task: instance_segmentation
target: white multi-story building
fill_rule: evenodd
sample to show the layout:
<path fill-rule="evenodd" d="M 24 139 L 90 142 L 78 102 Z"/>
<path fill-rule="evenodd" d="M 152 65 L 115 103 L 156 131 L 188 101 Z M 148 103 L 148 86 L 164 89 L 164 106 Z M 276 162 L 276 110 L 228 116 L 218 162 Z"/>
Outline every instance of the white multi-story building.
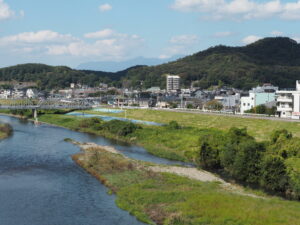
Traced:
<path fill-rule="evenodd" d="M 273 86 L 270 84 L 264 84 L 263 86 L 259 86 L 255 88 L 254 88 L 250 91 L 249 92 L 249 96 L 241 98 L 241 105 L 240 110 L 241 108 L 241 113 L 245 113 L 245 111 L 249 110 L 259 105 L 264 105 L 276 101 L 276 91 L 278 91 L 278 87 Z"/>
<path fill-rule="evenodd" d="M 170 92 L 175 91 L 179 89 L 180 89 L 180 78 L 179 76 L 171 75 L 167 75 L 167 91 Z"/>
<path fill-rule="evenodd" d="M 279 116 L 283 118 L 287 118 L 300 119 L 300 81 L 296 81 L 296 89 L 294 90 L 281 90 L 276 92 L 277 96 L 277 112 Z"/>

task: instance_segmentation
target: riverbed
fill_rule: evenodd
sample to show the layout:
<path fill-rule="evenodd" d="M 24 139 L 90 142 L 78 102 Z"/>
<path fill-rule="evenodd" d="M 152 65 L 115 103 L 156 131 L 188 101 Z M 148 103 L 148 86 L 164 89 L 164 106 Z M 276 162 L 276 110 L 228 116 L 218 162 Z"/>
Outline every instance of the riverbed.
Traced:
<path fill-rule="evenodd" d="M 43 124 L 38 126 L 30 122 L 22 121 L 18 119 L 6 116 L 0 116 L 0 121 L 8 123 L 13 126 L 14 132 L 12 136 L 0 142 L 0 225 L 106 225 L 117 224 L 127 225 L 143 224 L 126 212 L 118 208 L 115 203 L 115 196 L 107 194 L 107 189 L 93 177 L 87 173 L 73 162 L 70 156 L 80 151 L 78 147 L 64 141 L 65 138 L 70 138 L 82 142 L 92 142 L 102 145 L 112 146 L 120 151 L 128 157 L 146 161 L 164 164 L 177 164 L 180 162 L 175 162 L 153 156 L 141 147 L 128 145 L 92 135 L 71 131 L 66 129 Z"/>

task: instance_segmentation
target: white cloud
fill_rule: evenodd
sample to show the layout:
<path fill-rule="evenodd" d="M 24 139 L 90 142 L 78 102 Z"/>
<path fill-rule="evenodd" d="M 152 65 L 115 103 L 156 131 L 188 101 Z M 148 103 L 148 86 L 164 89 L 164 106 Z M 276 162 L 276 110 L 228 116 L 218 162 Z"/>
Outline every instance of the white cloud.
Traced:
<path fill-rule="evenodd" d="M 175 36 L 170 39 L 170 43 L 180 45 L 188 45 L 193 44 L 198 42 L 198 38 L 197 35 L 178 35 L 180 36 Z"/>
<path fill-rule="evenodd" d="M 217 32 L 213 34 L 213 37 L 218 38 L 228 37 L 234 35 L 234 33 L 229 31 L 225 31 L 223 32 Z"/>
<path fill-rule="evenodd" d="M 59 42 L 67 42 L 72 40 L 76 40 L 77 39 L 71 36 L 73 35 L 67 34 L 60 34 L 56 32 L 49 30 L 41 30 L 43 31 L 33 32 L 26 32 L 15 35 L 8 36 L 0 38 L 0 44 L 6 44 L 13 43 L 15 44 L 20 43 L 18 44 L 30 43 Z"/>
<path fill-rule="evenodd" d="M 137 35 L 133 35 L 121 33 L 106 29 L 106 30 L 90 33 L 84 35 L 86 39 L 80 39 L 68 34 L 62 34 L 49 30 L 33 32 L 27 32 L 0 38 L 0 50 L 3 52 L 9 52 L 27 55 L 30 56 L 38 55 L 57 56 L 65 56 L 83 58 L 97 58 L 97 60 L 118 60 L 125 59 L 140 50 L 143 46 L 144 40 Z M 93 37 L 96 40 L 88 40 Z M 133 48 L 136 51 L 132 51 Z"/>
<path fill-rule="evenodd" d="M 204 18 L 211 19 L 239 19 L 237 20 L 246 19 L 261 19 L 265 18 L 276 17 L 289 20 L 296 20 L 300 19 L 300 0 L 296 2 L 291 2 L 285 3 L 280 0 L 270 0 L 265 2 L 261 2 L 253 0 L 176 0 L 172 6 L 173 9 L 178 11 L 185 12 L 197 12 L 202 13 Z"/>
<path fill-rule="evenodd" d="M 300 37 L 292 37 L 292 39 L 299 43 L 300 43 Z"/>
<path fill-rule="evenodd" d="M 9 19 L 15 16 L 15 12 L 10 9 L 9 5 L 4 2 L 4 0 L 0 0 L 0 21 L 3 20 Z"/>
<path fill-rule="evenodd" d="M 84 37 L 87 38 L 91 38 L 95 39 L 100 38 L 100 39 L 102 38 L 106 38 L 112 36 L 115 32 L 113 30 L 109 29 L 105 29 L 100 31 L 99 31 L 85 34 Z"/>
<path fill-rule="evenodd" d="M 284 33 L 280 31 L 276 30 L 275 30 L 270 33 L 270 34 L 274 36 L 283 36 Z"/>
<path fill-rule="evenodd" d="M 112 10 L 112 6 L 109 4 L 107 3 L 99 6 L 99 10 L 102 12 L 104 12 Z"/>
<path fill-rule="evenodd" d="M 249 44 L 253 43 L 263 38 L 258 36 L 252 35 L 245 37 L 242 41 L 243 43 L 248 45 Z"/>
<path fill-rule="evenodd" d="M 162 54 L 159 57 L 159 58 L 164 59 L 169 58 L 176 55 L 186 54 L 190 53 L 190 50 L 194 47 L 196 46 L 199 41 L 199 39 L 197 35 L 180 35 L 172 37 L 169 41 L 169 46 L 164 49 Z"/>

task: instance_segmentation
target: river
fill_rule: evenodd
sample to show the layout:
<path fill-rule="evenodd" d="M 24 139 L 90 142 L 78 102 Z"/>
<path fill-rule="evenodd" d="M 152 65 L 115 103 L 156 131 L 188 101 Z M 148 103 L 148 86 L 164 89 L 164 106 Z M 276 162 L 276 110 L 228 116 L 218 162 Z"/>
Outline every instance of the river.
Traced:
<path fill-rule="evenodd" d="M 107 189 L 94 178 L 73 162 L 70 156 L 80 151 L 78 147 L 64 141 L 65 138 L 71 138 L 77 141 L 84 142 L 93 142 L 99 144 L 112 146 L 123 152 L 126 155 L 132 158 L 153 162 L 167 164 L 177 164 L 174 162 L 153 156 L 149 154 L 141 147 L 127 145 L 96 136 L 75 132 L 69 130 L 48 125 L 41 125 L 37 126 L 30 122 L 25 122 L 18 119 L 6 116 L 0 116 L 0 122 L 5 122 L 9 123 L 13 126 L 14 132 L 12 136 L 7 139 L 0 141 L 0 225 L 119 225 L 127 225 L 143 224 L 130 215 L 125 211 L 118 208 L 115 203 L 115 196 L 107 194 Z"/>

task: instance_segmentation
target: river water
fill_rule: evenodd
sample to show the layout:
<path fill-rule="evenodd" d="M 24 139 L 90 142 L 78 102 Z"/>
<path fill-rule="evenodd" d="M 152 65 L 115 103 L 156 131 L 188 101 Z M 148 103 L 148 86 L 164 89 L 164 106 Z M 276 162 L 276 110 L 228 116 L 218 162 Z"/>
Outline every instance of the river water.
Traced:
<path fill-rule="evenodd" d="M 107 189 L 94 178 L 73 162 L 70 156 L 75 153 L 79 152 L 79 148 L 69 143 L 62 141 L 66 138 L 71 138 L 77 141 L 84 142 L 91 142 L 115 147 L 126 155 L 132 158 L 153 162 L 167 164 L 177 164 L 174 162 L 156 157 L 149 154 L 142 148 L 135 146 L 131 146 L 119 143 L 103 138 L 46 125 L 36 126 L 30 122 L 21 121 L 15 118 L 4 116 L 0 116 L 0 122 L 6 122 L 12 125 L 14 129 L 14 134 L 10 137 L 0 142 L 0 225 L 119 225 L 127 225 L 143 224 L 126 212 L 118 208 L 115 203 L 115 196 L 107 195 Z"/>

